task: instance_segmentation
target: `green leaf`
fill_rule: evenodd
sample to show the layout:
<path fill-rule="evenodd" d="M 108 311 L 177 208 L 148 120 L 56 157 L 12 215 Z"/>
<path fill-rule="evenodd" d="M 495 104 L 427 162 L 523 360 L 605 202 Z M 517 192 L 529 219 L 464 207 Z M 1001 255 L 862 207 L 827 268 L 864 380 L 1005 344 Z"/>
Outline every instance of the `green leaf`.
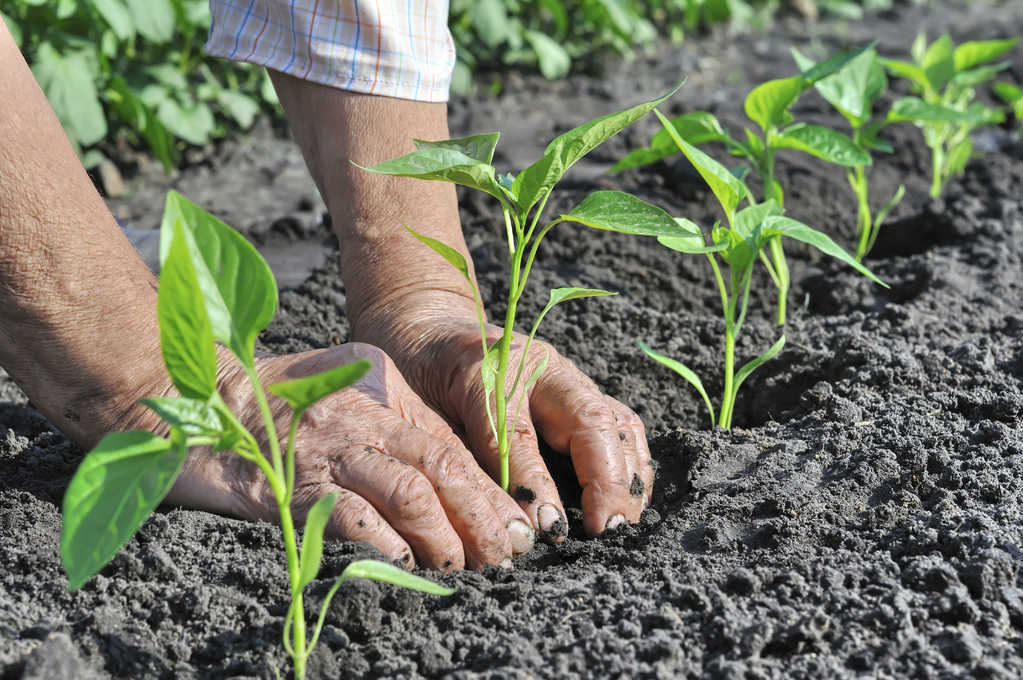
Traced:
<path fill-rule="evenodd" d="M 49 42 L 42 42 L 36 50 L 32 71 L 62 125 L 74 143 L 89 146 L 100 141 L 107 135 L 108 127 L 95 85 L 95 76 L 84 53 L 80 51 L 69 52 L 63 55 Z"/>
<path fill-rule="evenodd" d="M 512 192 L 517 198 L 517 206 L 521 214 L 526 214 L 542 196 L 554 186 L 571 166 L 603 142 L 635 122 L 677 91 L 677 87 L 671 92 L 655 100 L 624 111 L 603 116 L 582 125 L 554 139 L 546 148 L 544 157 L 521 172 L 513 183 Z"/>
<path fill-rule="evenodd" d="M 865 108 L 869 111 L 869 102 L 867 98 L 867 85 L 868 77 L 877 57 L 873 50 L 869 50 L 852 61 L 839 71 L 818 81 L 814 86 L 822 97 L 849 119 L 859 121 L 864 115 Z M 797 49 L 791 47 L 791 52 L 799 68 L 805 72 L 815 66 L 814 62 L 800 53 Z"/>
<path fill-rule="evenodd" d="M 878 39 L 868 44 L 833 56 L 802 72 L 801 77 L 805 80 L 804 89 L 811 86 L 820 80 L 835 73 L 863 54 L 873 49 L 877 45 Z"/>
<path fill-rule="evenodd" d="M 317 577 L 321 565 L 323 548 L 323 535 L 331 514 L 340 494 L 336 492 L 320 498 L 311 508 L 306 518 L 301 548 L 298 587 L 299 592 Z"/>
<path fill-rule="evenodd" d="M 139 34 L 158 45 L 169 42 L 174 36 L 176 24 L 173 8 L 170 0 L 127 0 L 128 10 Z"/>
<path fill-rule="evenodd" d="M 794 105 L 801 93 L 809 86 L 801 75 L 787 78 L 767 81 L 752 90 L 745 100 L 744 107 L 747 116 L 761 127 L 765 131 L 770 127 L 776 127 L 790 122 L 792 117 L 787 114 L 789 108 Z"/>
<path fill-rule="evenodd" d="M 961 112 L 936 104 L 926 102 L 916 97 L 903 97 L 893 102 L 887 118 L 888 122 L 908 121 L 926 123 L 938 123 L 947 122 L 958 123 L 983 122 L 985 117 L 975 112 Z"/>
<path fill-rule="evenodd" d="M 349 578 L 365 578 L 384 582 L 433 595 L 444 596 L 453 594 L 457 589 L 448 588 L 409 573 L 405 570 L 387 563 L 371 560 L 359 560 L 348 565 L 342 574 L 339 580 L 345 580 Z"/>
<path fill-rule="evenodd" d="M 676 143 L 710 187 L 724 209 L 727 217 L 730 221 L 740 201 L 746 196 L 746 186 L 720 164 L 682 139 L 659 111 L 655 111 L 662 123 L 669 132 Z"/>
<path fill-rule="evenodd" d="M 277 305 L 277 286 L 269 267 L 253 246 L 240 234 L 220 220 L 172 190 L 168 195 L 161 230 L 160 260 L 165 260 L 170 246 L 170 234 L 179 220 L 186 225 L 185 238 L 203 296 L 214 339 L 225 344 L 243 365 L 251 368 L 254 364 L 254 345 L 257 335 L 273 320 Z"/>
<path fill-rule="evenodd" d="M 73 477 L 64 498 L 61 540 L 61 555 L 68 578 L 70 591 L 78 590 L 89 578 L 105 566 L 137 531 L 170 490 L 185 461 L 187 451 L 182 439 L 175 443 L 143 431 L 108 434 L 86 457 Z"/>
<path fill-rule="evenodd" d="M 496 378 L 498 370 L 501 346 L 504 344 L 504 337 L 494 343 L 487 351 L 481 364 L 481 369 L 482 379 L 486 392 L 488 404 L 489 404 L 489 395 L 496 387 Z"/>
<path fill-rule="evenodd" d="M 540 72 L 549 80 L 554 80 L 562 78 L 568 74 L 571 67 L 571 57 L 562 45 L 547 35 L 539 31 L 526 30 L 523 35 L 532 47 L 537 56 Z"/>
<path fill-rule="evenodd" d="M 975 87 L 991 80 L 1000 72 L 1009 68 L 1013 65 L 1011 61 L 1005 61 L 997 64 L 969 69 L 957 72 L 950 82 L 958 87 Z"/>
<path fill-rule="evenodd" d="M 173 98 L 167 98 L 160 103 L 157 109 L 157 118 L 161 121 L 168 131 L 177 137 L 189 143 L 199 146 L 205 145 L 210 139 L 210 133 L 215 129 L 215 121 L 212 112 L 207 104 L 200 102 L 191 102 L 183 105 Z"/>
<path fill-rule="evenodd" d="M 783 215 L 783 210 L 774 199 L 769 199 L 756 205 L 748 207 L 736 213 L 733 222 L 733 230 L 744 238 L 751 238 L 767 217 Z"/>
<path fill-rule="evenodd" d="M 224 433 L 220 419 L 215 410 L 208 406 L 206 401 L 182 397 L 161 397 L 142 399 L 138 401 L 152 410 L 166 422 L 188 435 L 199 436 L 219 436 Z"/>
<path fill-rule="evenodd" d="M 710 399 L 699 377 L 690 369 L 678 361 L 656 352 L 651 349 L 642 342 L 638 342 L 639 347 L 650 357 L 656 361 L 676 372 L 693 386 L 702 397 L 709 412 L 711 420 L 711 427 L 713 428 L 716 422 L 714 410 Z"/>
<path fill-rule="evenodd" d="M 159 286 L 157 311 L 160 329 L 161 349 L 166 367 L 174 385 L 184 397 L 206 400 L 216 391 L 217 359 L 212 331 L 203 300 L 203 295 L 186 240 L 184 222 L 174 224 L 173 240 L 162 268 Z"/>
<path fill-rule="evenodd" d="M 368 168 L 359 167 L 369 171 L 387 175 L 432 180 L 445 181 L 481 190 L 499 199 L 503 199 L 504 195 L 497 183 L 493 166 L 483 163 L 452 148 L 429 146 L 398 158 L 386 161 Z"/>
<path fill-rule="evenodd" d="M 800 123 L 787 128 L 775 138 L 777 147 L 799 150 L 826 161 L 847 167 L 873 164 L 870 155 L 846 135 L 831 129 L 814 125 Z"/>
<path fill-rule="evenodd" d="M 161 162 L 167 172 L 173 167 L 176 161 L 174 141 L 170 134 L 148 106 L 132 91 L 121 76 L 114 76 L 110 81 L 106 96 L 112 107 L 125 122 L 132 124 L 148 143 L 152 152 Z"/>
<path fill-rule="evenodd" d="M 964 42 L 954 49 L 953 56 L 955 72 L 959 72 L 970 69 L 1000 56 L 1017 45 L 1021 39 L 1016 38 L 1012 39 Z"/>
<path fill-rule="evenodd" d="M 20 49 L 23 45 L 23 32 L 19 25 L 9 16 L 0 10 L 0 18 L 7 27 L 16 46 Z"/>
<path fill-rule="evenodd" d="M 436 148 L 453 150 L 479 163 L 491 164 L 500 136 L 499 132 L 480 134 L 462 138 L 450 139 L 439 141 L 427 141 L 412 139 L 418 149 Z"/>
<path fill-rule="evenodd" d="M 881 280 L 839 246 L 828 236 L 808 226 L 790 218 L 781 216 L 773 216 L 764 219 L 762 234 L 766 239 L 779 234 L 808 244 L 815 247 L 822 252 L 850 265 L 860 273 L 886 288 L 890 287 Z"/>
<path fill-rule="evenodd" d="M 463 255 L 453 248 L 438 240 L 427 237 L 419 234 L 406 225 L 403 225 L 413 236 L 428 246 L 458 270 L 471 284 L 471 278 L 467 262 Z"/>
<path fill-rule="evenodd" d="M 243 130 L 248 130 L 253 124 L 260 111 L 259 104 L 249 96 L 232 90 L 221 89 L 217 95 L 216 99 L 221 108 L 236 121 Z"/>
<path fill-rule="evenodd" d="M 923 69 L 917 65 L 909 62 L 881 58 L 879 61 L 883 67 L 887 68 L 892 75 L 910 80 L 912 82 L 922 89 L 929 86 L 927 77 Z"/>
<path fill-rule="evenodd" d="M 508 38 L 510 23 L 504 3 L 500 0 L 476 0 L 473 9 L 472 24 L 478 36 L 488 48 L 495 49 Z"/>
<path fill-rule="evenodd" d="M 1015 117 L 1019 120 L 1023 120 L 1023 90 L 1015 85 L 1007 82 L 997 82 L 991 85 L 996 95 L 1012 107 Z"/>
<path fill-rule="evenodd" d="M 122 0 L 89 0 L 93 6 L 103 18 L 120 41 L 127 42 L 134 38 L 135 28 L 127 7 Z"/>
<path fill-rule="evenodd" d="M 786 339 L 783 334 L 769 349 L 759 356 L 742 366 L 736 374 L 734 379 L 732 392 L 734 397 L 737 393 L 739 388 L 746 378 L 757 368 L 778 354 L 784 346 Z"/>
<path fill-rule="evenodd" d="M 727 136 L 714 115 L 706 112 L 694 112 L 678 116 L 670 122 L 678 135 L 694 146 L 709 142 L 724 140 Z M 679 148 L 667 130 L 662 129 L 653 136 L 649 147 L 633 151 L 608 171 L 614 172 L 651 163 L 680 152 Z"/>
<path fill-rule="evenodd" d="M 929 45 L 920 64 L 931 88 L 936 92 L 940 91 L 954 75 L 956 70 L 953 55 L 953 43 L 949 34 L 945 33 L 940 38 Z"/>
<path fill-rule="evenodd" d="M 550 290 L 549 301 L 539 316 L 540 320 L 556 305 L 569 300 L 603 296 L 610 296 L 617 295 L 617 293 L 598 289 L 587 289 L 575 287 L 564 287 Z M 539 319 L 536 324 L 539 325 Z"/>
<path fill-rule="evenodd" d="M 921 30 L 916 36 L 911 46 L 911 56 L 915 64 L 921 64 L 927 49 L 927 39 L 925 31 Z"/>
<path fill-rule="evenodd" d="M 702 235 L 693 234 L 680 237 L 658 237 L 658 242 L 672 250 L 688 254 L 702 254 L 726 250 L 730 245 L 726 242 L 722 242 L 707 246 Z"/>
<path fill-rule="evenodd" d="M 350 364 L 341 365 L 322 373 L 268 386 L 268 391 L 284 399 L 298 415 L 314 403 L 331 394 L 354 384 L 363 378 L 373 367 L 370 361 L 363 359 Z"/>
<path fill-rule="evenodd" d="M 630 194 L 614 191 L 598 191 L 587 196 L 581 203 L 568 213 L 560 216 L 562 220 L 577 222 L 593 228 L 644 236 L 680 236 L 686 233 L 672 217 L 662 209 L 652 205 Z"/>

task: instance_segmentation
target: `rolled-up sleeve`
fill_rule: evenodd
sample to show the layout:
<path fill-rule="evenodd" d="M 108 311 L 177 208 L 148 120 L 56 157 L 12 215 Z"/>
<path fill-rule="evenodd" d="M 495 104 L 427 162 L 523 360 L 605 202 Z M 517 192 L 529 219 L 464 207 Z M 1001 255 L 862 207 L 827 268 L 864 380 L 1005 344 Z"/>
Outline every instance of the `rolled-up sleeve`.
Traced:
<path fill-rule="evenodd" d="M 212 56 L 264 66 L 298 78 L 350 91 L 428 102 L 447 102 L 456 49 L 447 26 L 449 0 L 209 0 L 213 19 L 206 53 Z"/>

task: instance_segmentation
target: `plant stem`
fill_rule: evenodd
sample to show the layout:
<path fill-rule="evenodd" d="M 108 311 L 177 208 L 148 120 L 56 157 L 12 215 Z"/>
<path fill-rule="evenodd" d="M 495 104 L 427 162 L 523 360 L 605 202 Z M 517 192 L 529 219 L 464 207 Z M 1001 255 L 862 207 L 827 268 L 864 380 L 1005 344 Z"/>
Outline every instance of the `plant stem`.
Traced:
<path fill-rule="evenodd" d="M 734 404 L 733 384 L 734 376 L 734 360 L 735 338 L 731 323 L 726 320 L 725 349 L 725 371 L 722 404 L 719 414 L 718 424 L 725 429 L 730 429 Z"/>
<path fill-rule="evenodd" d="M 790 278 L 782 243 L 781 236 L 775 236 L 771 240 L 769 245 L 776 275 L 776 286 L 778 291 L 777 312 L 777 325 L 782 326 L 786 323 L 787 296 L 790 283 Z M 765 132 L 763 170 L 761 174 L 764 181 L 764 201 L 772 198 L 776 201 L 779 207 L 783 207 L 783 197 L 776 192 L 775 184 L 774 151 L 773 143 L 774 129 L 772 125 Z"/>
<path fill-rule="evenodd" d="M 944 161 L 944 149 L 940 141 L 936 145 L 932 147 L 932 182 L 930 192 L 930 197 L 934 199 L 939 198 L 943 188 L 942 178 Z"/>
<path fill-rule="evenodd" d="M 859 165 L 848 172 L 848 179 L 857 197 L 858 206 L 857 221 L 857 227 L 858 241 L 856 255 L 857 261 L 862 261 L 867 252 L 873 226 L 870 212 L 865 171 L 865 166 Z"/>

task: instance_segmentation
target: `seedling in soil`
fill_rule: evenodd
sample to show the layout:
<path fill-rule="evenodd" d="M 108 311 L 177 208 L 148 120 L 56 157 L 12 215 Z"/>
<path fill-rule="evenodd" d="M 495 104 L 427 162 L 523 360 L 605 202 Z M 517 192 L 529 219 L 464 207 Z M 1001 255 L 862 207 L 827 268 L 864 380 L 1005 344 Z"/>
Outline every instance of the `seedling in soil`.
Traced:
<path fill-rule="evenodd" d="M 597 118 L 558 137 L 549 144 L 542 158 L 515 176 L 498 174 L 491 164 L 500 133 L 493 133 L 436 142 L 414 141 L 417 151 L 365 169 L 388 175 L 450 182 L 483 191 L 498 200 L 502 209 L 511 265 L 507 308 L 502 338 L 489 344 L 483 306 L 464 257 L 452 247 L 407 228 L 416 237 L 460 271 L 473 289 L 479 319 L 482 343 L 482 376 L 489 422 L 499 451 L 501 487 L 508 490 L 510 434 L 528 392 L 541 376 L 550 358 L 546 356 L 528 376 L 525 375 L 527 357 L 541 320 L 556 305 L 567 300 L 615 294 L 607 291 L 574 287 L 553 289 L 547 304 L 532 326 L 516 370 L 509 366 L 517 306 L 522 297 L 541 240 L 556 224 L 574 222 L 593 228 L 646 236 L 684 236 L 689 233 L 664 211 L 624 192 L 601 191 L 591 194 L 570 211 L 541 226 L 542 212 L 555 186 L 569 168 L 604 141 L 636 121 L 675 92 L 658 99 L 622 112 Z M 509 404 L 515 394 L 519 396 L 509 422 Z"/>
<path fill-rule="evenodd" d="M 746 158 L 749 164 L 731 171 L 741 182 L 750 171 L 756 172 L 764 184 L 764 201 L 773 199 L 778 206 L 784 206 L 784 193 L 775 176 L 775 156 L 778 150 L 786 148 L 800 150 L 823 160 L 848 167 L 872 164 L 869 154 L 842 133 L 824 127 L 802 123 L 794 123 L 790 110 L 797 102 L 801 94 L 821 80 L 842 68 L 871 48 L 873 44 L 834 56 L 795 76 L 765 82 L 752 90 L 745 100 L 744 108 L 747 116 L 761 128 L 762 137 L 749 128 L 745 128 L 746 141 L 736 139 L 724 130 L 715 116 L 706 112 L 686 113 L 670 122 L 675 135 L 667 134 L 667 130 L 658 132 L 651 141 L 650 147 L 633 151 L 612 168 L 612 172 L 650 163 L 678 153 L 679 147 L 673 140 L 677 136 L 695 145 L 711 142 L 724 142 L 729 153 Z M 761 251 L 760 256 L 778 291 L 777 323 L 784 326 L 790 277 L 780 234 L 767 241 L 771 259 Z M 752 195 L 747 189 L 746 196 L 752 200 Z"/>
<path fill-rule="evenodd" d="M 947 32 L 928 46 L 925 32 L 920 32 L 911 49 L 913 62 L 881 58 L 881 63 L 894 76 L 908 79 L 919 97 L 905 97 L 893 102 L 887 122 L 910 121 L 922 128 L 926 143 L 932 152 L 932 180 L 930 196 L 938 199 L 951 177 L 963 171 L 973 152 L 972 131 L 982 126 L 1004 121 L 1003 111 L 975 102 L 976 87 L 990 81 L 1001 71 L 1012 65 L 1010 61 L 984 65 L 1005 53 L 1018 43 L 1019 39 L 966 42 L 955 47 Z"/>
<path fill-rule="evenodd" d="M 665 129 L 714 192 L 726 215 L 727 227 L 715 222 L 708 245 L 698 226 L 683 218 L 675 218 L 692 233 L 679 237 L 658 237 L 660 243 L 679 252 L 705 255 L 711 264 L 720 296 L 725 324 L 724 385 L 717 419 L 711 401 L 699 377 L 682 363 L 654 351 L 641 342 L 640 347 L 652 358 L 677 372 L 699 392 L 709 410 L 712 426 L 731 427 L 737 392 L 744 381 L 757 368 L 780 352 L 786 342 L 783 334 L 768 350 L 734 371 L 735 346 L 747 314 L 754 265 L 762 248 L 773 239 L 784 236 L 812 245 L 826 254 L 848 263 L 863 274 L 881 285 L 885 284 L 824 234 L 783 215 L 783 209 L 773 198 L 755 205 L 750 201 L 746 208 L 738 211 L 738 204 L 750 197 L 747 187 L 726 168 L 684 140 L 673 123 L 657 112 Z"/>
<path fill-rule="evenodd" d="M 319 636 L 327 608 L 341 583 L 352 577 L 371 578 L 442 596 L 455 592 L 385 563 L 369 560 L 356 561 L 347 566 L 325 599 L 310 641 L 307 637 L 302 591 L 320 572 L 325 527 L 338 497 L 336 493 L 320 499 L 308 512 L 300 551 L 291 506 L 295 483 L 295 435 L 304 412 L 320 399 L 354 384 L 372 368 L 365 359 L 315 375 L 272 385 L 265 388 L 291 405 L 292 417 L 283 456 L 267 396 L 255 370 L 255 339 L 276 315 L 277 285 L 265 261 L 239 233 L 175 192 L 169 193 L 161 231 L 161 273 L 158 296 L 158 313 L 162 352 L 167 370 L 181 396 L 140 400 L 170 425 L 170 437 L 164 438 L 142 430 L 107 435 L 83 461 L 72 480 L 64 498 L 61 552 L 71 592 L 80 588 L 115 556 L 166 496 L 182 468 L 190 447 L 206 446 L 216 451 L 231 450 L 263 471 L 277 502 L 287 558 L 291 600 L 284 627 L 284 645 L 294 664 L 295 678 L 304 678 L 306 661 Z M 218 393 L 216 342 L 225 345 L 248 376 L 263 418 L 270 457 L 265 456 L 252 432 L 242 425 Z"/>
<path fill-rule="evenodd" d="M 884 94 L 887 89 L 887 77 L 874 49 L 870 49 L 849 63 L 839 71 L 817 82 L 814 86 L 818 93 L 846 118 L 853 130 L 853 142 L 864 149 L 892 153 L 893 149 L 887 142 L 878 138 L 878 134 L 885 124 L 885 119 L 873 120 L 873 106 Z M 878 212 L 876 216 L 871 216 L 866 168 L 868 164 L 860 163 L 846 170 L 848 181 L 857 198 L 857 238 L 856 259 L 861 262 L 872 248 L 884 220 L 905 195 L 905 187 L 901 184 L 892 197 Z M 805 71 L 813 68 L 816 64 L 793 47 L 792 54 L 799 68 Z"/>

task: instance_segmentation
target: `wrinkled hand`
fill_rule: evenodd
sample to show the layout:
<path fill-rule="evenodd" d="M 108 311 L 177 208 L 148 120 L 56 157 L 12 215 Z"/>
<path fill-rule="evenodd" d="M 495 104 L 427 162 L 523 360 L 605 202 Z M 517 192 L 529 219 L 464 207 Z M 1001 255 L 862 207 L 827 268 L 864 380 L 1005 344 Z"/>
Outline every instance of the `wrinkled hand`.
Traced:
<path fill-rule="evenodd" d="M 510 567 L 510 558 L 532 548 L 534 533 L 525 514 L 480 468 L 445 422 L 414 394 L 385 353 L 369 345 L 351 344 L 331 349 L 286 356 L 263 355 L 257 359 L 257 371 L 264 386 L 318 373 L 364 357 L 374 363 L 371 372 L 358 384 L 321 400 L 306 412 L 296 435 L 296 480 L 293 510 L 300 522 L 315 502 L 334 491 L 340 494 L 325 534 L 327 538 L 368 541 L 393 559 L 434 569 L 477 568 L 488 562 Z M 278 522 L 278 510 L 270 487 L 257 467 L 230 452 L 213 454 L 206 450 L 193 450 L 166 502 L 254 520 Z M 257 438 L 265 432 L 250 385 L 238 365 L 221 353 L 220 389 L 225 401 Z M 284 401 L 269 395 L 279 434 L 285 437 L 291 412 Z"/>
<path fill-rule="evenodd" d="M 542 536 L 557 543 L 567 535 L 567 517 L 557 489 L 538 451 L 538 435 L 556 451 L 570 455 L 582 490 L 583 529 L 593 537 L 625 521 L 636 522 L 649 503 L 654 475 L 643 424 L 629 408 L 600 392 L 593 382 L 548 344 L 549 363 L 541 379 L 530 389 L 510 439 L 509 488 Z M 473 302 L 454 293 L 413 294 L 366 311 L 353 325 L 353 338 L 385 348 L 417 394 L 452 423 L 482 466 L 495 478 L 499 476 L 500 464 L 496 441 L 489 425 L 480 368 L 482 353 L 478 316 Z M 509 370 L 518 369 L 527 336 L 515 334 Z M 533 342 L 524 375 L 528 376 L 544 357 L 543 343 Z M 501 329 L 490 325 L 488 342 L 493 343 L 501 336 Z M 513 416 L 518 397 L 509 398 L 509 422 Z"/>

